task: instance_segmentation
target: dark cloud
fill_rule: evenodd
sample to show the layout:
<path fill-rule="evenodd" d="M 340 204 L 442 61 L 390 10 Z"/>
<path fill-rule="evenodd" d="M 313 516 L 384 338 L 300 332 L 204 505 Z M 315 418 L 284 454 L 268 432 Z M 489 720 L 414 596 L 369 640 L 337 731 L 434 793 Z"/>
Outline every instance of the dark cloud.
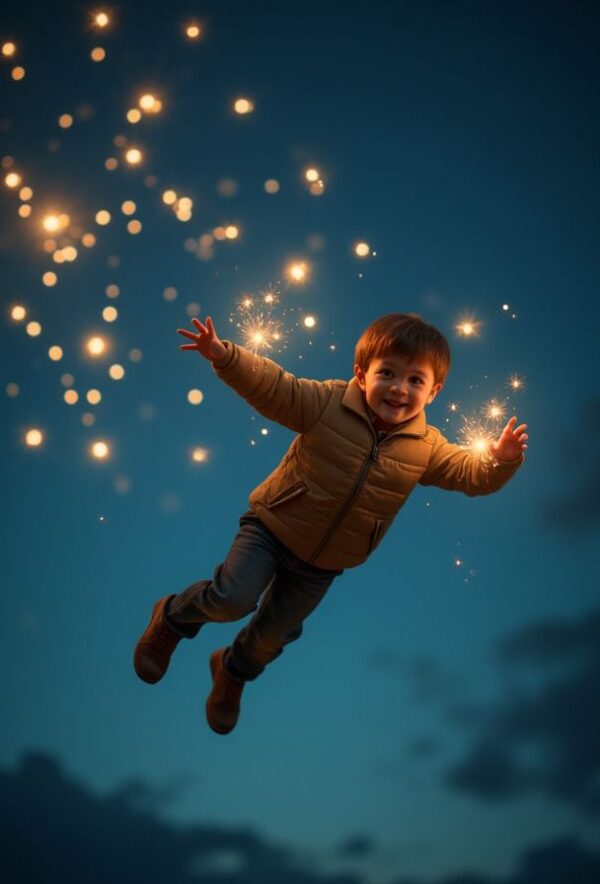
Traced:
<path fill-rule="evenodd" d="M 447 772 L 444 782 L 451 787 L 490 801 L 513 798 L 529 792 L 536 792 L 571 804 L 583 814 L 593 817 L 600 815 L 600 640 L 600 611 L 593 611 L 575 622 L 550 621 L 529 626 L 500 642 L 495 652 L 496 660 L 513 684 L 497 705 L 490 707 L 473 704 L 448 711 L 455 723 L 463 721 L 474 734 L 467 756 Z"/>
<path fill-rule="evenodd" d="M 600 434 L 600 397 L 594 397 L 582 405 L 580 414 L 575 419 L 577 429 L 564 441 L 562 455 L 562 465 L 566 475 L 571 478 L 572 488 L 561 497 L 548 500 L 544 505 L 541 513 L 544 523 L 551 528 L 564 531 L 572 537 L 591 533 L 600 523 L 600 463 L 597 452 L 597 441 Z"/>
<path fill-rule="evenodd" d="M 355 835 L 340 844 L 337 851 L 341 856 L 357 858 L 361 858 L 371 854 L 376 850 L 376 843 L 370 836 L 362 835 Z"/>
<path fill-rule="evenodd" d="M 414 699 L 418 702 L 429 702 L 445 699 L 453 695 L 462 684 L 462 679 L 457 676 L 446 671 L 433 659 L 424 657 L 411 660 L 404 657 L 394 649 L 382 647 L 373 650 L 368 657 L 368 664 L 377 669 L 388 673 L 407 683 L 412 690 Z"/>
<path fill-rule="evenodd" d="M 433 881 L 427 884 L 597 884 L 600 879 L 600 853 L 583 847 L 572 837 L 565 837 L 531 848 L 522 854 L 516 873 L 502 878 L 466 873 L 461 873 Z M 415 878 L 400 878 L 394 884 L 425 884 Z"/>
<path fill-rule="evenodd" d="M 15 771 L 0 770 L 0 841 L 3 880 L 25 884 L 59 881 L 63 884 L 105 884 L 109 881 L 119 884 L 211 884 L 363 884 L 362 880 L 351 874 L 324 875 L 302 866 L 293 850 L 269 844 L 252 830 L 205 825 L 178 827 L 160 819 L 155 813 L 135 806 L 141 797 L 144 803 L 157 797 L 136 780 L 107 797 L 99 797 L 67 776 L 56 761 L 39 751 L 26 754 Z"/>

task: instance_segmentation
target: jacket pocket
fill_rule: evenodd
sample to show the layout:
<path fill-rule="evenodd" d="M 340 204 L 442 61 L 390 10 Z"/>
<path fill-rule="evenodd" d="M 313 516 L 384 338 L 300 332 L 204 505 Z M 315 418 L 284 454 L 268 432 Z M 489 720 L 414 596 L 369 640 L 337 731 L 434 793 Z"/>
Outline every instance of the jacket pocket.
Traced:
<path fill-rule="evenodd" d="M 368 552 L 369 555 L 378 546 L 388 527 L 389 523 L 385 520 L 376 520 L 375 526 L 371 534 Z"/>
<path fill-rule="evenodd" d="M 264 500 L 264 505 L 269 509 L 279 505 L 298 496 L 306 491 L 307 487 L 304 482 L 298 481 L 279 492 L 272 498 L 268 500 Z"/>

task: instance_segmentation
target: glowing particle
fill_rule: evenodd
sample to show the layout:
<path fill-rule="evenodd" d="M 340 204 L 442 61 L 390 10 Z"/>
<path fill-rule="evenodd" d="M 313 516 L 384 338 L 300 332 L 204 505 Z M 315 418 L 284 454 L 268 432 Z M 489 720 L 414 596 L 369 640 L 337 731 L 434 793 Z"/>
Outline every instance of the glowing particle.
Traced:
<path fill-rule="evenodd" d="M 280 190 L 280 186 L 279 182 L 275 179 L 267 179 L 264 184 L 264 190 L 269 194 L 275 194 Z"/>
<path fill-rule="evenodd" d="M 177 297 L 177 289 L 174 287 L 168 287 L 164 289 L 163 294 L 164 299 L 168 301 L 174 301 Z"/>
<path fill-rule="evenodd" d="M 48 271 L 42 275 L 42 281 L 45 286 L 50 287 L 56 285 L 58 279 L 57 274 L 51 271 Z"/>
<path fill-rule="evenodd" d="M 227 239 L 236 239 L 239 234 L 239 228 L 234 225 L 230 225 L 225 228 L 225 235 Z"/>
<path fill-rule="evenodd" d="M 131 148 L 126 151 L 125 157 L 127 162 L 131 165 L 137 165 L 141 163 L 143 158 L 142 151 L 138 148 Z"/>
<path fill-rule="evenodd" d="M 192 450 L 192 460 L 197 463 L 201 463 L 206 461 L 208 457 L 208 453 L 207 449 L 201 447 L 197 447 Z"/>
<path fill-rule="evenodd" d="M 42 331 L 42 327 L 41 324 L 35 321 L 30 321 L 26 326 L 26 331 L 28 335 L 32 337 L 36 337 L 40 335 Z"/>
<path fill-rule="evenodd" d="M 507 304 L 503 304 L 502 307 L 503 311 L 507 311 L 510 310 L 510 306 Z"/>
<path fill-rule="evenodd" d="M 25 218 L 30 217 L 32 210 L 31 206 L 27 204 L 24 204 L 19 207 L 18 213 L 20 217 Z"/>
<path fill-rule="evenodd" d="M 319 196 L 323 194 L 325 189 L 325 185 L 323 180 L 319 179 L 319 180 L 310 184 L 309 190 L 312 195 Z"/>
<path fill-rule="evenodd" d="M 286 269 L 286 276 L 295 282 L 301 282 L 305 280 L 307 275 L 307 266 L 305 262 L 292 262 Z"/>
<path fill-rule="evenodd" d="M 99 390 L 95 389 L 90 389 L 86 395 L 87 400 L 90 404 L 94 405 L 98 404 L 101 400 L 102 396 Z"/>
<path fill-rule="evenodd" d="M 24 201 L 30 200 L 33 195 L 33 190 L 29 187 L 23 187 L 19 193 L 19 198 Z"/>
<path fill-rule="evenodd" d="M 140 97 L 139 101 L 139 105 L 142 109 L 147 111 L 151 111 L 156 101 L 154 95 L 150 94 L 145 94 Z"/>
<path fill-rule="evenodd" d="M 238 98 L 234 104 L 234 109 L 236 113 L 240 115 L 244 115 L 252 112 L 254 108 L 254 104 L 251 100 L 244 98 Z"/>
<path fill-rule="evenodd" d="M 264 436 L 268 435 L 269 431 L 267 428 L 261 428 L 260 433 Z"/>
<path fill-rule="evenodd" d="M 133 124 L 137 123 L 142 119 L 142 115 L 139 109 L 133 108 L 128 111 L 126 117 L 128 121 Z"/>
<path fill-rule="evenodd" d="M 139 220 L 136 219 L 129 221 L 127 225 L 127 229 L 130 234 L 135 235 L 141 232 L 142 228 L 142 224 Z"/>
<path fill-rule="evenodd" d="M 10 398 L 15 398 L 19 393 L 19 388 L 18 384 L 12 382 L 6 385 L 6 395 Z"/>
<path fill-rule="evenodd" d="M 63 397 L 66 404 L 71 405 L 75 405 L 79 400 L 79 395 L 76 390 L 70 389 L 65 392 Z"/>
<path fill-rule="evenodd" d="M 203 401 L 204 395 L 199 389 L 191 389 L 187 395 L 187 399 L 190 404 L 195 405 L 199 405 Z"/>
<path fill-rule="evenodd" d="M 50 347 L 48 351 L 49 358 L 53 361 L 60 361 L 63 356 L 63 351 L 61 347 L 57 345 L 53 345 L 55 346 Z"/>
<path fill-rule="evenodd" d="M 314 316 L 306 316 L 303 321 L 304 326 L 307 328 L 314 328 L 316 324 L 316 321 Z"/>
<path fill-rule="evenodd" d="M 371 250 L 369 245 L 365 242 L 360 242 L 355 245 L 354 249 L 355 253 L 358 257 L 365 257 L 369 255 Z"/>
<path fill-rule="evenodd" d="M 2 45 L 2 54 L 7 57 L 11 57 L 15 54 L 16 50 L 16 45 L 12 42 L 7 42 Z"/>
<path fill-rule="evenodd" d="M 515 391 L 524 389 L 524 379 L 516 375 L 511 375 L 509 379 L 509 386 Z"/>
<path fill-rule="evenodd" d="M 122 203 L 121 207 L 121 211 L 126 215 L 131 215 L 135 212 L 137 207 L 135 201 L 127 200 Z"/>
<path fill-rule="evenodd" d="M 218 181 L 216 187 L 218 194 L 227 198 L 234 196 L 238 192 L 239 186 L 236 180 L 232 178 L 223 178 Z"/>
<path fill-rule="evenodd" d="M 25 442 L 28 447 L 37 447 L 41 445 L 44 439 L 42 431 L 36 428 L 31 428 L 26 432 L 25 437 Z"/>
<path fill-rule="evenodd" d="M 118 166 L 118 160 L 110 156 L 105 162 L 105 168 L 110 171 L 114 171 Z"/>
<path fill-rule="evenodd" d="M 88 352 L 92 356 L 100 356 L 105 352 L 106 348 L 106 342 L 101 336 L 95 336 L 88 339 L 85 346 Z"/>
<path fill-rule="evenodd" d="M 201 35 L 201 29 L 199 25 L 194 23 L 191 23 L 186 26 L 186 36 L 193 40 L 198 39 Z"/>
<path fill-rule="evenodd" d="M 111 220 L 111 214 L 106 210 L 101 210 L 97 212 L 95 217 L 96 223 L 101 226 L 105 226 L 109 224 Z"/>
<path fill-rule="evenodd" d="M 319 180 L 320 176 L 319 171 L 315 168 L 310 168 L 305 171 L 305 177 L 307 181 L 311 182 L 315 182 Z"/>
<path fill-rule="evenodd" d="M 95 47 L 91 52 L 91 57 L 94 62 L 100 62 L 104 60 L 106 56 L 106 51 L 101 47 Z"/>
<path fill-rule="evenodd" d="M 74 121 L 72 116 L 69 114 L 64 114 L 59 117 L 58 123 L 60 127 L 66 129 L 72 126 Z"/>
<path fill-rule="evenodd" d="M 5 175 L 5 182 L 8 187 L 13 188 L 20 186 L 22 179 L 18 173 L 12 172 Z"/>
<path fill-rule="evenodd" d="M 120 290 L 119 286 L 113 284 L 109 284 L 105 290 L 105 294 L 110 298 L 115 298 L 119 296 Z"/>
<path fill-rule="evenodd" d="M 117 319 L 118 315 L 117 309 L 111 306 L 108 306 L 103 309 L 102 314 L 103 319 L 107 322 L 113 322 Z"/>
<path fill-rule="evenodd" d="M 455 566 L 459 567 L 463 565 L 463 561 L 457 558 L 454 561 Z"/>
<path fill-rule="evenodd" d="M 506 409 L 504 405 L 493 400 L 485 407 L 484 412 L 489 419 L 496 420 L 502 418 L 506 414 Z"/>
<path fill-rule="evenodd" d="M 448 409 L 452 412 L 456 412 L 458 409 L 458 404 L 454 402 L 452 402 L 447 405 Z"/>
<path fill-rule="evenodd" d="M 177 193 L 173 190 L 166 190 L 162 195 L 162 199 L 165 204 L 170 205 L 174 203 L 177 199 Z"/>
<path fill-rule="evenodd" d="M 193 205 L 192 199 L 188 197 L 181 197 L 178 201 L 178 209 L 182 210 L 186 212 L 192 209 Z"/>
<path fill-rule="evenodd" d="M 125 374 L 125 369 L 119 364 L 114 364 L 109 367 L 108 373 L 110 377 L 114 380 L 119 380 L 123 378 Z"/>
<path fill-rule="evenodd" d="M 62 385 L 66 387 L 71 387 L 74 383 L 74 378 L 72 374 L 68 373 L 64 373 L 60 379 Z"/>
<path fill-rule="evenodd" d="M 11 310 L 11 318 L 16 321 L 20 321 L 24 319 L 27 313 L 26 308 L 21 305 L 14 305 Z"/>
<path fill-rule="evenodd" d="M 90 248 L 94 246 L 96 242 L 96 238 L 94 234 L 90 233 L 85 233 L 82 237 L 81 241 L 83 246 L 87 248 Z"/>
<path fill-rule="evenodd" d="M 17 66 L 11 71 L 11 75 L 14 81 L 18 81 L 22 80 L 26 74 L 25 68 L 21 66 Z"/>
<path fill-rule="evenodd" d="M 455 330 L 459 335 L 467 337 L 477 337 L 480 323 L 476 322 L 473 317 L 466 317 L 460 320 L 455 326 Z"/>
<path fill-rule="evenodd" d="M 57 249 L 53 254 L 52 258 L 55 262 L 59 264 L 63 263 L 66 259 L 63 250 Z"/>
<path fill-rule="evenodd" d="M 77 257 L 78 253 L 76 248 L 72 246 L 66 246 L 63 250 L 64 257 L 66 261 L 71 262 L 75 261 Z"/>
<path fill-rule="evenodd" d="M 96 14 L 94 20 L 96 25 L 101 28 L 105 28 L 109 23 L 109 16 L 104 12 L 100 12 Z"/>
<path fill-rule="evenodd" d="M 213 235 L 216 240 L 223 241 L 226 237 L 225 228 L 220 226 L 213 229 Z"/>
<path fill-rule="evenodd" d="M 95 458 L 101 460 L 105 459 L 109 456 L 110 452 L 109 445 L 105 442 L 99 440 L 92 443 L 89 450 L 91 455 Z"/>
<path fill-rule="evenodd" d="M 142 351 L 138 348 L 132 348 L 128 354 L 129 360 L 135 363 L 142 361 L 143 356 Z"/>

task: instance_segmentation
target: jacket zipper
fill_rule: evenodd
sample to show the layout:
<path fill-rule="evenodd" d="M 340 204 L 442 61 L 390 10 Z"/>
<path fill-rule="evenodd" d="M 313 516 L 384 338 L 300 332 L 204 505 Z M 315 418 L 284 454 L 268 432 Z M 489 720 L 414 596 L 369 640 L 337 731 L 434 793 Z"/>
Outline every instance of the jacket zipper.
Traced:
<path fill-rule="evenodd" d="M 360 472 L 350 492 L 337 515 L 328 529 L 316 550 L 309 559 L 308 564 L 313 563 L 327 543 L 335 530 L 342 520 L 359 492 L 363 484 L 371 464 L 377 460 L 377 454 L 381 443 L 375 439 L 372 445 L 370 453 L 363 464 Z"/>
<path fill-rule="evenodd" d="M 315 551 L 308 560 L 309 564 L 313 563 L 326 545 L 333 533 L 344 517 L 360 490 L 372 463 L 377 461 L 377 454 L 380 446 L 391 437 L 387 436 L 378 441 L 375 432 L 371 426 L 374 439 L 371 450 L 361 469 L 361 470 L 349 494 L 333 522 Z M 408 438 L 422 438 L 420 434 L 404 433 L 394 434 Z"/>

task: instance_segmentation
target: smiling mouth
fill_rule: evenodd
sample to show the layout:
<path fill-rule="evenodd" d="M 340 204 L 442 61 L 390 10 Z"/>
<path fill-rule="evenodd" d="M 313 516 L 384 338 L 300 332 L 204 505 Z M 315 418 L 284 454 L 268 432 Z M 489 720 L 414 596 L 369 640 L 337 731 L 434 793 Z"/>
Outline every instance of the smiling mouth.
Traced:
<path fill-rule="evenodd" d="M 386 400 L 384 400 L 385 404 L 388 404 L 390 407 L 397 408 L 403 407 L 404 403 L 398 403 L 394 401 Z"/>

